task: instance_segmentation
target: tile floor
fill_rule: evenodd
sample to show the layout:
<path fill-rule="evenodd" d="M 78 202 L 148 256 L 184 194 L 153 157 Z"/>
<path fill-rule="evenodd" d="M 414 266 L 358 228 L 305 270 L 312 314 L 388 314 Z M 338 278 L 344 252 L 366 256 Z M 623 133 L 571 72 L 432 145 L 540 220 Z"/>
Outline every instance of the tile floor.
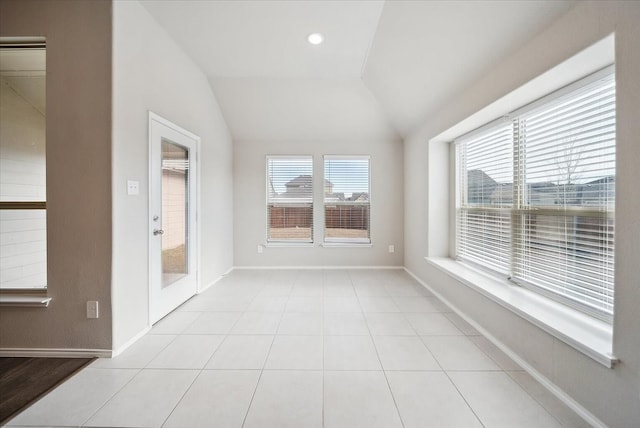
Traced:
<path fill-rule="evenodd" d="M 201 295 L 196 296 L 155 325 L 149 333 L 116 358 L 98 360 L 12 420 L 10 426 L 193 427 L 521 427 L 582 427 L 589 426 L 542 387 L 460 317 L 453 313 L 402 270 L 371 270 L 235 270 Z"/>

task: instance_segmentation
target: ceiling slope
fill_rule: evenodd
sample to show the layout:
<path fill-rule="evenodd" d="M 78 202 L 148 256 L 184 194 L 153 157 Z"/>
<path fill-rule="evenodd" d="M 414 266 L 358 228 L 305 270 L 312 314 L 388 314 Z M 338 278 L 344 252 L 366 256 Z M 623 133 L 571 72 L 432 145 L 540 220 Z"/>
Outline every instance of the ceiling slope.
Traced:
<path fill-rule="evenodd" d="M 177 1 L 143 0 L 142 4 L 201 68 L 209 79 L 234 139 L 320 141 L 330 139 L 345 141 L 352 139 L 389 140 L 405 136 L 422 123 L 439 107 L 487 72 L 490 68 L 570 9 L 576 1 L 363 1 L 359 0 L 311 1 L 300 0 L 278 1 Z M 306 42 L 306 35 L 321 31 L 327 39 L 322 45 L 312 46 Z"/>
<path fill-rule="evenodd" d="M 429 115 L 470 84 L 488 72 L 492 65 L 500 61 L 569 10 L 575 1 L 386 1 L 364 74 L 364 81 L 387 111 L 391 121 L 404 137 L 427 119 Z"/>

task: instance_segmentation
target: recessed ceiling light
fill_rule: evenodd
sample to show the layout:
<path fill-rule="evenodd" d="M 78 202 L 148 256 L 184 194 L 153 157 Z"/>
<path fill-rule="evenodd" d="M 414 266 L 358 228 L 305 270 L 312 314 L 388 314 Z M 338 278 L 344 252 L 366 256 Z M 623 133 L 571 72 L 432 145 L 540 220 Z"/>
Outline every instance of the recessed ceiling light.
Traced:
<path fill-rule="evenodd" d="M 321 44 L 324 40 L 324 36 L 320 33 L 313 33 L 308 35 L 307 39 L 309 43 L 313 45 L 317 45 Z"/>

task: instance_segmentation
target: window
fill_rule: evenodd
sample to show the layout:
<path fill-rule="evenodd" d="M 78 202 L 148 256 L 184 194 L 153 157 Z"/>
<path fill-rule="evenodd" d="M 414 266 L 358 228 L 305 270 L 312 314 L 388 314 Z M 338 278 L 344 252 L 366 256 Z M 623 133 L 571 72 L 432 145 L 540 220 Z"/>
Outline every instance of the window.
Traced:
<path fill-rule="evenodd" d="M 312 156 L 267 156 L 267 243 L 286 242 L 313 243 L 313 161 Z"/>
<path fill-rule="evenodd" d="M 457 195 L 456 210 L 456 255 L 461 260 L 471 262 L 510 278 L 513 282 L 609 322 L 613 314 L 614 266 L 615 148 L 615 80 L 612 68 L 608 68 L 513 113 L 509 117 L 456 140 Z"/>
<path fill-rule="evenodd" d="M 324 156 L 324 195 L 325 229 L 324 242 L 329 243 L 370 243 L 370 160 L 368 156 Z"/>
<path fill-rule="evenodd" d="M 23 40 L 19 38 L 0 38 L 0 140 L 0 285 L 1 291 L 12 290 L 47 289 L 46 169 L 45 138 L 46 121 L 45 116 L 46 53 L 44 40 Z"/>

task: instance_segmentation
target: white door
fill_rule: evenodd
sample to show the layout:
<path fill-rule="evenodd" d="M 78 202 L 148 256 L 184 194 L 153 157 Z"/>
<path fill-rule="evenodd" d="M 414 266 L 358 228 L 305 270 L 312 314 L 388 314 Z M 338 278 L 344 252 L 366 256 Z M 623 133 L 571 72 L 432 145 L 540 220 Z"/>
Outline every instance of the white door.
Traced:
<path fill-rule="evenodd" d="M 150 309 L 150 322 L 153 324 L 197 293 L 197 270 L 198 266 L 196 217 L 197 219 L 197 172 L 196 155 L 199 142 L 199 138 L 166 120 L 150 112 L 149 117 L 149 136 L 150 140 L 149 233 Z"/>

